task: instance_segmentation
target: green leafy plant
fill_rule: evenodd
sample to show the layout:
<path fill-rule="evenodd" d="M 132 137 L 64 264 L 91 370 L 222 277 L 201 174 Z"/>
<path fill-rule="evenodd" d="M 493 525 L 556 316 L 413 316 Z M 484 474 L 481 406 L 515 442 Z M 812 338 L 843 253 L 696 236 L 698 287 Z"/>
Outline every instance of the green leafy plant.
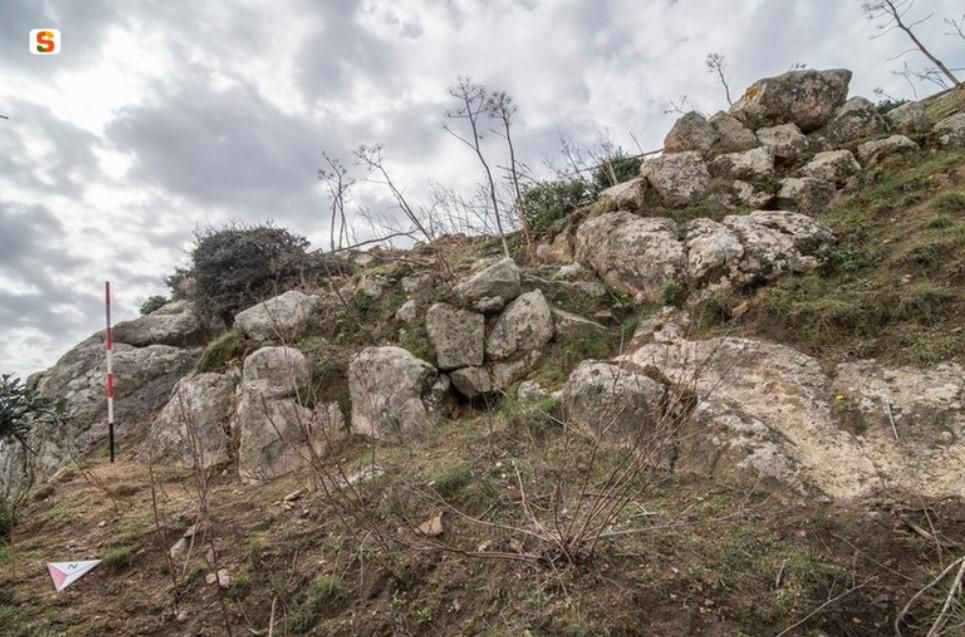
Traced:
<path fill-rule="evenodd" d="M 590 184 L 582 180 L 559 180 L 534 183 L 527 187 L 523 194 L 521 202 L 521 208 L 532 232 L 539 233 L 545 232 L 556 222 L 566 217 L 579 207 L 591 201 L 594 195 L 594 190 Z"/>
<path fill-rule="evenodd" d="M 164 306 L 169 301 L 166 297 L 159 295 L 153 295 L 145 300 L 140 307 L 139 311 L 142 316 L 149 315 Z"/>

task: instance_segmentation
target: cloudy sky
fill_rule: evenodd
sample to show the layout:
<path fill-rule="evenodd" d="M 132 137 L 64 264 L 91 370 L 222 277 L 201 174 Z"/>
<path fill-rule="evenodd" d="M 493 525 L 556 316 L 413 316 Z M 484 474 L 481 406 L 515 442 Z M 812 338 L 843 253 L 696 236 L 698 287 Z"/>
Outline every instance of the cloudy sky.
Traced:
<path fill-rule="evenodd" d="M 889 72 L 902 63 L 886 60 L 908 47 L 898 32 L 872 41 L 873 25 L 862 17 L 859 0 L 651 0 L 335 0 L 219 1 L 1 0 L 0 11 L 0 112 L 10 119 L 0 119 L 0 370 L 24 375 L 50 365 L 75 342 L 102 327 L 102 281 L 114 281 L 116 319 L 133 318 L 142 299 L 165 291 L 163 277 L 183 262 L 195 229 L 236 220 L 255 222 L 271 219 L 325 247 L 327 202 L 316 178 L 323 151 L 348 161 L 358 144 L 382 142 L 393 177 L 418 201 L 431 181 L 466 189 L 480 177 L 468 150 L 440 130 L 450 105 L 447 89 L 460 73 L 512 94 L 520 107 L 515 136 L 520 155 L 534 167 L 557 153 L 560 129 L 579 144 L 592 144 L 605 129 L 625 148 L 658 148 L 674 117 L 664 113 L 669 100 L 688 96 L 688 104 L 708 114 L 726 105 L 721 88 L 703 66 L 710 51 L 726 55 L 734 98 L 754 79 L 783 72 L 797 62 L 814 68 L 847 67 L 855 72 L 851 93 L 871 96 L 877 86 L 896 97 L 912 97 L 909 85 Z M 938 55 L 956 66 L 965 66 L 962 43 L 946 36 L 942 17 L 961 15 L 961 0 L 919 0 L 912 14 L 935 17 L 917 28 Z M 28 52 L 28 31 L 44 26 L 62 30 L 62 54 L 38 57 Z M 386 201 L 363 190 L 366 204 L 379 209 Z M 904 57 L 912 68 L 924 64 L 915 54 Z"/>

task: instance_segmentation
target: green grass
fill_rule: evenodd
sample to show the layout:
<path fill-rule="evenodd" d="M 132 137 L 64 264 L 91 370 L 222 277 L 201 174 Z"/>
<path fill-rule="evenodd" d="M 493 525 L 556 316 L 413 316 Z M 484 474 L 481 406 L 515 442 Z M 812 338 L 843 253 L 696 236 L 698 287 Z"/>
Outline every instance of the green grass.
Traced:
<path fill-rule="evenodd" d="M 243 334 L 238 330 L 230 330 L 223 333 L 210 342 L 199 359 L 195 369 L 195 373 L 210 372 L 223 372 L 231 361 L 243 359 L 248 349 L 248 344 Z"/>
<path fill-rule="evenodd" d="M 473 475 L 471 466 L 465 463 L 458 463 L 440 469 L 436 474 L 432 476 L 430 483 L 434 490 L 443 498 L 449 498 L 471 483 Z"/>
<path fill-rule="evenodd" d="M 315 578 L 310 585 L 303 599 L 290 611 L 288 619 L 293 630 L 297 633 L 304 633 L 316 625 L 325 609 L 333 604 L 342 594 L 342 581 L 338 577 L 322 575 Z"/>
<path fill-rule="evenodd" d="M 128 545 L 120 545 L 111 548 L 104 554 L 102 558 L 104 566 L 115 570 L 119 570 L 127 566 L 131 563 L 136 552 L 136 547 Z"/>
<path fill-rule="evenodd" d="M 946 191 L 932 197 L 929 201 L 929 206 L 933 209 L 941 212 L 958 213 L 965 213 L 965 191 Z"/>

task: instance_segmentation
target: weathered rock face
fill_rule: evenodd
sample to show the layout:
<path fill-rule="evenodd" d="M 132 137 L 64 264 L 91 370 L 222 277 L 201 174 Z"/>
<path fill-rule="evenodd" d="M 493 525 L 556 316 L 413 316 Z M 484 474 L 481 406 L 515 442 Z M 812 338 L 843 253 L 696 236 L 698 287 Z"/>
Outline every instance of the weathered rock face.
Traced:
<path fill-rule="evenodd" d="M 235 316 L 235 326 L 250 338 L 259 342 L 288 342 L 299 339 L 304 334 L 311 316 L 319 306 L 320 300 L 315 296 L 309 296 L 295 290 L 291 290 L 240 312 Z"/>
<path fill-rule="evenodd" d="M 519 352 L 527 352 L 540 349 L 554 337 L 554 327 L 551 311 L 541 291 L 534 290 L 521 295 L 508 306 L 493 325 L 485 346 L 485 353 L 488 358 L 495 360 L 505 359 Z"/>
<path fill-rule="evenodd" d="M 806 215 L 784 211 L 757 211 L 744 215 L 729 215 L 720 223 L 705 219 L 689 221 L 682 234 L 671 220 L 663 218 L 641 218 L 629 213 L 610 213 L 588 221 L 578 231 L 578 256 L 586 261 L 612 288 L 625 291 L 640 301 L 652 301 L 663 287 L 672 283 L 696 286 L 722 281 L 738 288 L 749 282 L 785 273 L 808 271 L 821 263 L 817 255 L 821 246 L 833 241 L 833 233 Z"/>
<path fill-rule="evenodd" d="M 713 176 L 735 179 L 760 180 L 772 176 L 774 172 L 774 153 L 769 147 L 761 147 L 742 152 L 723 154 L 714 159 L 710 165 L 710 172 Z"/>
<path fill-rule="evenodd" d="M 862 97 L 851 97 L 834 114 L 832 118 L 827 124 L 826 135 L 831 142 L 837 144 L 843 144 L 848 142 L 886 134 L 889 130 L 888 124 L 870 101 Z"/>
<path fill-rule="evenodd" d="M 512 259 L 507 258 L 498 261 L 475 274 L 454 287 L 454 292 L 459 299 L 468 304 L 474 304 L 482 299 L 500 297 L 505 304 L 515 298 L 521 292 L 521 277 L 519 268 Z"/>
<path fill-rule="evenodd" d="M 925 372 L 904 368 L 889 371 L 870 361 L 840 365 L 833 380 L 826 375 L 816 360 L 786 346 L 739 338 L 722 338 L 705 341 L 678 340 L 645 345 L 623 361 L 640 367 L 654 365 L 676 384 L 695 391 L 701 401 L 681 439 L 675 468 L 749 482 L 764 478 L 804 491 L 816 490 L 835 498 L 855 498 L 890 488 L 905 489 L 928 496 L 960 494 L 965 484 L 960 468 L 965 460 L 963 393 L 965 386 L 960 366 L 944 365 Z M 891 401 L 894 413 L 903 415 L 896 443 L 883 401 Z"/>
<path fill-rule="evenodd" d="M 689 151 L 695 151 L 706 152 L 718 141 L 719 137 L 718 133 L 707 121 L 703 116 L 695 112 L 689 112 L 678 119 L 664 140 L 663 149 L 665 153 L 673 153 Z"/>
<path fill-rule="evenodd" d="M 836 109 L 843 104 L 846 98 L 851 77 L 851 71 L 841 69 L 821 71 L 807 69 L 788 72 L 778 76 L 759 80 L 746 90 L 743 96 L 729 109 L 732 115 L 752 129 L 792 122 L 806 133 L 817 129 L 827 123 Z"/>
<path fill-rule="evenodd" d="M 758 209 L 767 207 L 774 198 L 774 194 L 766 185 L 756 184 L 741 180 L 734 180 L 731 185 L 733 195 L 738 202 L 751 208 Z"/>
<path fill-rule="evenodd" d="M 351 427 L 354 432 L 378 438 L 414 429 L 427 424 L 435 413 L 445 388 L 439 384 L 440 378 L 434 367 L 398 346 L 366 347 L 352 359 L 349 368 L 349 385 L 352 403 Z"/>
<path fill-rule="evenodd" d="M 589 337 L 606 333 L 606 329 L 603 325 L 581 316 L 556 308 L 551 308 L 552 317 L 556 335 L 559 340 L 565 342 L 569 340 Z"/>
<path fill-rule="evenodd" d="M 296 348 L 284 346 L 266 346 L 255 351 L 246 358 L 243 365 L 242 386 L 244 392 L 271 398 L 279 398 L 292 396 L 307 387 L 311 379 L 310 366 L 303 354 Z"/>
<path fill-rule="evenodd" d="M 577 231 L 576 258 L 593 269 L 612 288 L 621 290 L 641 300 L 652 300 L 666 284 L 675 282 L 680 278 L 684 264 L 684 254 L 676 224 L 668 218 L 642 218 L 627 212 L 615 212 L 602 215 L 583 223 Z"/>
<path fill-rule="evenodd" d="M 28 437 L 28 443 L 37 453 L 29 459 L 38 481 L 47 479 L 63 466 L 85 457 L 95 448 L 106 448 L 108 431 L 104 393 L 105 368 L 102 336 L 96 333 L 68 352 L 51 368 L 41 374 L 37 382 L 37 391 L 44 397 L 64 400 L 68 416 L 64 426 L 40 426 L 33 428 Z M 122 448 L 139 442 L 145 437 L 152 416 L 165 405 L 176 382 L 193 367 L 200 354 L 201 349 L 184 349 L 163 345 L 139 347 L 118 343 L 114 345 L 113 365 L 116 391 L 115 410 L 118 445 Z M 5 445 L 0 452 L 0 491 L 6 486 L 21 482 L 22 457 L 19 445 Z"/>
<path fill-rule="evenodd" d="M 454 371 L 450 375 L 450 379 L 454 388 L 461 394 L 470 399 L 479 397 L 497 390 L 493 383 L 489 369 L 482 367 L 465 367 Z"/>
<path fill-rule="evenodd" d="M 827 208 L 833 200 L 836 190 L 833 184 L 822 180 L 809 177 L 802 178 L 785 178 L 780 181 L 780 187 L 777 197 L 777 206 L 784 208 L 793 208 L 804 214 L 813 215 Z"/>
<path fill-rule="evenodd" d="M 569 421 L 599 439 L 612 443 L 631 443 L 641 436 L 655 433 L 662 413 L 665 390 L 663 386 L 629 367 L 606 362 L 584 361 L 570 374 L 563 388 L 562 401 Z"/>
<path fill-rule="evenodd" d="M 311 377 L 309 363 L 300 351 L 292 347 L 270 346 L 259 349 L 246 358 L 243 365 L 240 399 L 237 412 L 238 430 L 238 465 L 239 475 L 243 482 L 250 483 L 268 480 L 305 467 L 307 458 L 322 452 L 329 442 L 344 433 L 344 419 L 336 403 L 322 403 L 313 411 L 304 406 L 308 398 L 307 392 Z"/>
<path fill-rule="evenodd" d="M 409 299 L 402 304 L 395 313 L 396 320 L 410 325 L 417 322 L 419 313 L 419 307 L 417 302 L 413 299 Z"/>
<path fill-rule="evenodd" d="M 683 207 L 698 200 L 707 192 L 710 176 L 706 165 L 699 152 L 692 151 L 668 154 L 641 163 L 641 174 L 655 190 L 664 206 L 675 208 Z"/>
<path fill-rule="evenodd" d="M 744 256 L 744 248 L 736 234 L 723 224 L 707 219 L 697 219 L 688 223 L 686 229 L 687 272 L 690 279 L 694 281 L 704 281 L 730 275 L 738 271 L 740 263 Z"/>
<path fill-rule="evenodd" d="M 835 239 L 828 229 L 806 215 L 783 211 L 756 211 L 746 215 L 732 215 L 724 218 L 723 224 L 739 236 L 744 247 L 744 257 L 741 263 L 741 269 L 748 279 L 764 277 L 769 278 L 781 273 L 809 271 L 820 265 L 820 259 L 815 254 L 821 246 L 830 243 Z"/>
<path fill-rule="evenodd" d="M 234 417 L 235 393 L 239 378 L 236 371 L 223 374 L 205 373 L 183 378 L 175 386 L 171 398 L 155 419 L 149 434 L 148 451 L 155 463 L 168 464 L 184 467 L 198 467 L 206 468 L 228 462 L 231 458 L 231 423 Z"/>
<path fill-rule="evenodd" d="M 615 185 L 601 191 L 597 199 L 602 202 L 606 210 L 642 210 L 646 204 L 646 181 L 642 177 L 638 177 Z"/>
<path fill-rule="evenodd" d="M 858 146 L 857 150 L 859 158 L 866 166 L 876 164 L 884 160 L 889 157 L 896 155 L 916 152 L 920 150 L 918 144 L 903 135 L 893 135 L 884 139 L 874 140 L 866 142 Z"/>
<path fill-rule="evenodd" d="M 477 366 L 483 364 L 485 341 L 485 317 L 481 314 L 460 309 L 444 303 L 437 303 L 430 307 L 426 315 L 426 327 L 429 339 L 436 353 L 437 363 L 441 369 L 447 370 L 470 366 Z"/>
<path fill-rule="evenodd" d="M 819 179 L 839 185 L 845 184 L 849 178 L 858 173 L 862 168 L 849 150 L 833 150 L 819 153 L 806 165 L 802 169 L 803 176 Z"/>
<path fill-rule="evenodd" d="M 757 132 L 757 137 L 762 145 L 771 149 L 776 157 L 782 159 L 795 159 L 807 151 L 809 146 L 808 139 L 795 124 L 790 123 L 771 127 L 760 128 Z"/>
<path fill-rule="evenodd" d="M 707 121 L 718 135 L 718 139 L 713 149 L 722 152 L 737 152 L 751 149 L 760 145 L 757 136 L 737 119 L 725 112 L 718 112 Z"/>
<path fill-rule="evenodd" d="M 940 121 L 934 126 L 933 131 L 940 146 L 947 148 L 965 148 L 965 112 L 961 112 L 950 116 Z"/>
<path fill-rule="evenodd" d="M 186 301 L 177 301 L 163 306 L 151 314 L 129 321 L 119 323 L 112 328 L 112 337 L 115 342 L 128 344 L 139 347 L 160 344 L 180 347 L 201 345 L 204 341 L 205 331 L 203 324 Z"/>
<path fill-rule="evenodd" d="M 930 119 L 923 105 L 919 102 L 909 102 L 888 111 L 884 115 L 885 118 L 896 132 L 906 135 L 915 135 L 927 133 L 931 127 Z"/>

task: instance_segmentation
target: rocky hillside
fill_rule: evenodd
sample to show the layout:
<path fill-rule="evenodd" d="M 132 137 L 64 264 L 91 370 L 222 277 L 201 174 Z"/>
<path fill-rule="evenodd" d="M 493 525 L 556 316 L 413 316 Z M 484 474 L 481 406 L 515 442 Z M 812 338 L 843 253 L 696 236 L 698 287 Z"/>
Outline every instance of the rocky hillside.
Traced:
<path fill-rule="evenodd" d="M 198 295 L 185 284 L 178 300 L 114 330 L 120 463 L 105 462 L 106 408 L 101 399 L 103 337 L 95 333 L 30 382 L 42 395 L 65 400 L 71 417 L 60 426 L 34 426 L 26 453 L 18 444 L 0 448 L 0 483 L 7 492 L 30 487 L 32 496 L 1 559 L 0 633 L 15 635 L 300 635 L 884 635 L 963 634 L 965 602 L 953 583 L 965 530 L 965 97 L 960 89 L 886 111 L 848 92 L 849 70 L 803 70 L 757 81 L 727 113 L 683 115 L 665 138 L 663 153 L 642 163 L 639 177 L 604 190 L 593 204 L 575 210 L 529 244 L 521 232 L 508 237 L 511 258 L 493 237 L 447 237 L 406 251 L 378 249 L 343 253 L 319 282 L 296 285 L 215 325 L 198 313 Z M 105 558 L 105 564 L 64 594 L 48 591 L 44 561 Z"/>

